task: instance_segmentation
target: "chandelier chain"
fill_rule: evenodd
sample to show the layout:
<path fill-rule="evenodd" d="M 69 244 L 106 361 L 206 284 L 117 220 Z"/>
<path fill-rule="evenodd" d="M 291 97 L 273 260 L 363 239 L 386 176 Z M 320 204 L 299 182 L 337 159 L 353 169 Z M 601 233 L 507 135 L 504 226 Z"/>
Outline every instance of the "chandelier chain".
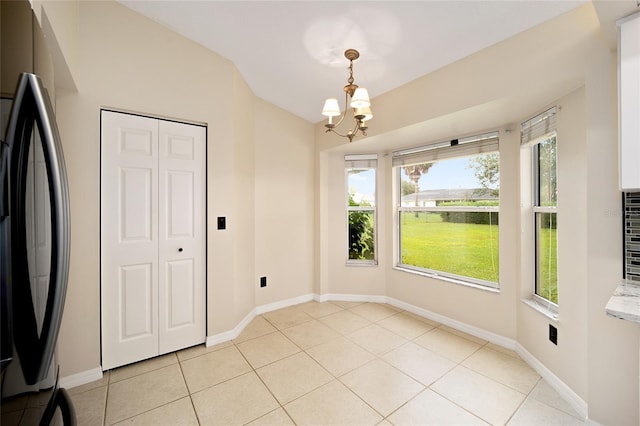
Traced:
<path fill-rule="evenodd" d="M 348 81 L 349 85 L 352 85 L 354 81 L 353 72 L 353 60 L 350 60 L 349 70 L 350 74 Z"/>

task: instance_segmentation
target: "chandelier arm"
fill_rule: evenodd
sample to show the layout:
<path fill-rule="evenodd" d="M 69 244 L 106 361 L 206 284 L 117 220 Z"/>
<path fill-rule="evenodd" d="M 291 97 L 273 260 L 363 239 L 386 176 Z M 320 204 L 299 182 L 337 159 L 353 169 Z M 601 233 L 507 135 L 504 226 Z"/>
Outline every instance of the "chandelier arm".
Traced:
<path fill-rule="evenodd" d="M 332 132 L 336 134 L 341 137 L 348 137 L 348 134 L 342 134 L 333 129 L 330 128 L 326 130 L 325 133 Z"/>
<path fill-rule="evenodd" d="M 334 127 L 337 127 L 342 123 L 346 116 L 346 114 L 348 107 L 348 95 L 345 91 L 345 109 L 340 119 L 335 125 Z"/>
<path fill-rule="evenodd" d="M 359 132 L 366 136 L 366 131 L 362 128 L 360 120 L 354 119 L 355 124 L 353 129 L 349 129 L 346 134 L 342 134 L 334 129 L 342 122 L 342 118 L 340 122 L 335 125 L 335 127 L 329 128 L 324 132 L 332 132 L 342 137 L 347 137 L 351 140 L 356 136 L 357 136 Z"/>

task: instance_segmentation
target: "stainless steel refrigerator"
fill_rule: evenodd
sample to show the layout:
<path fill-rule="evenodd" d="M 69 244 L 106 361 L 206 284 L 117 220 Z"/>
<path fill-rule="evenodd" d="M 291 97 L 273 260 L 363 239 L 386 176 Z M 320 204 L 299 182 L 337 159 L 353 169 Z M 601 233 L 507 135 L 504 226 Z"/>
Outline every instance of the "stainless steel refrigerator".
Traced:
<path fill-rule="evenodd" d="M 55 351 L 64 307 L 69 267 L 70 243 L 69 195 L 62 148 L 51 102 L 40 78 L 34 74 L 22 73 L 13 101 L 2 100 L 6 104 L 11 103 L 10 113 L 6 119 L 6 133 L 0 148 L 0 360 L 3 399 L 12 398 L 24 393 L 49 392 L 49 402 L 40 419 L 41 426 L 51 424 L 54 419 L 65 424 L 75 424 L 76 420 L 72 402 L 65 390 L 58 387 Z"/>

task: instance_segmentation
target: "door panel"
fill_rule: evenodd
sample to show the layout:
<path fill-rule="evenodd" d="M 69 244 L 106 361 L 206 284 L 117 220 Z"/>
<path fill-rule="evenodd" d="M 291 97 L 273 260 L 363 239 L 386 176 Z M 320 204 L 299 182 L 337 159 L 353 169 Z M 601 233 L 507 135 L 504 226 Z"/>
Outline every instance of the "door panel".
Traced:
<path fill-rule="evenodd" d="M 101 254 L 102 338 L 103 368 L 108 369 L 154 356 L 158 354 L 158 296 L 156 280 L 158 273 L 158 235 L 157 194 L 158 164 L 157 141 L 157 120 L 148 118 L 103 111 L 102 118 L 101 216 Z"/>
<path fill-rule="evenodd" d="M 170 330 L 184 326 L 189 326 L 196 321 L 195 314 L 196 310 L 194 304 L 197 291 L 195 287 L 194 276 L 194 262 L 190 259 L 177 261 L 167 262 L 167 281 L 169 297 L 168 298 L 168 321 L 167 328 Z"/>
<path fill-rule="evenodd" d="M 190 172 L 167 171 L 167 228 L 167 232 L 166 239 L 173 240 L 184 238 L 194 238 L 194 199 L 196 194 L 194 194 L 194 174 Z"/>
<path fill-rule="evenodd" d="M 120 268 L 119 292 L 120 298 L 119 327 L 120 331 L 119 342 L 124 342 L 128 340 L 148 337 L 153 335 L 153 318 L 154 310 L 152 306 L 153 300 L 153 280 L 151 272 L 153 265 L 148 264 L 130 265 L 124 266 Z"/>
<path fill-rule="evenodd" d="M 152 241 L 152 226 L 154 211 L 155 210 L 152 204 L 153 194 L 155 187 L 152 182 L 153 169 L 135 168 L 120 168 L 119 192 L 121 197 L 119 214 L 120 242 Z"/>
<path fill-rule="evenodd" d="M 205 149 L 205 131 L 203 127 L 165 121 L 160 121 L 159 133 L 160 143 L 159 215 L 160 231 L 160 248 L 159 253 L 160 271 L 159 280 L 160 308 L 159 315 L 160 353 L 165 353 L 204 342 L 206 333 L 205 314 L 206 300 L 205 277 Z"/>

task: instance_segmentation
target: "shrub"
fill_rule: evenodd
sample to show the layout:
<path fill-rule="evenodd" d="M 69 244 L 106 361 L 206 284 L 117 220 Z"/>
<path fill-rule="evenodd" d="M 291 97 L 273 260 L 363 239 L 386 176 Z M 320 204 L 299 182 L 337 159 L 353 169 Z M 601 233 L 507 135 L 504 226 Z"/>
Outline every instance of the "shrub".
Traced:
<path fill-rule="evenodd" d="M 443 222 L 458 223 L 487 224 L 496 225 L 499 223 L 498 212 L 469 212 L 452 211 L 448 212 L 440 212 Z M 487 200 L 485 201 L 463 201 L 443 202 L 439 203 L 439 206 L 472 206 L 476 207 L 491 206 L 497 206 L 499 201 L 493 201 Z"/>

